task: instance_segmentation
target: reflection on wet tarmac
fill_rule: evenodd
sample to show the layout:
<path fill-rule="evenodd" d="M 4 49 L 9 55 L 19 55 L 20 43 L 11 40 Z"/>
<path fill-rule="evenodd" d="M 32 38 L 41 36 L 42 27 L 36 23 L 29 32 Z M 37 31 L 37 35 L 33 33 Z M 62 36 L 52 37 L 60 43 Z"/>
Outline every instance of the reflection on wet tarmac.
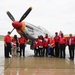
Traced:
<path fill-rule="evenodd" d="M 26 57 L 18 57 L 20 56 L 9 58 L 4 58 L 3 53 L 3 47 L 4 46 L 0 47 L 1 52 L 0 55 L 0 75 L 75 75 L 75 58 L 74 61 L 70 60 L 69 60 L 68 56 L 69 58 L 68 53 L 67 49 L 66 52 L 67 50 L 67 55 L 65 59 L 61 58 L 63 59 L 60 58 L 58 58 L 52 57 L 54 58 L 46 57 L 34 57 L 33 55 L 33 51 L 29 50 L 29 47 L 26 48 L 26 54 L 27 52 Z"/>

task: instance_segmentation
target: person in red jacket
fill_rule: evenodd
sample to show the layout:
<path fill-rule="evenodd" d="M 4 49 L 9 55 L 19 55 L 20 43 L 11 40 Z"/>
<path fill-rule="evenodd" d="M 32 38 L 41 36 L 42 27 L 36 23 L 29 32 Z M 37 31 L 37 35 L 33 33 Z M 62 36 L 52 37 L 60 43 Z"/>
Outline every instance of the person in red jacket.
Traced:
<path fill-rule="evenodd" d="M 13 35 L 15 36 L 12 38 L 12 55 L 15 56 L 16 56 L 17 52 L 16 54 L 17 51 L 18 45 L 18 40 L 17 35 Z"/>
<path fill-rule="evenodd" d="M 74 60 L 74 51 L 75 41 L 75 37 L 73 36 L 71 35 L 73 34 L 70 34 L 68 39 L 68 43 L 69 51 L 70 59 Z"/>
<path fill-rule="evenodd" d="M 38 39 L 37 37 L 34 41 L 34 56 L 38 56 L 39 52 L 38 47 Z"/>
<path fill-rule="evenodd" d="M 20 38 L 19 38 L 20 50 L 20 58 L 22 55 L 22 51 L 23 53 L 23 57 L 25 57 L 25 52 L 26 40 L 24 36 L 22 34 Z"/>
<path fill-rule="evenodd" d="M 43 36 L 41 34 L 38 39 L 38 43 L 39 51 L 39 56 L 43 56 Z"/>
<path fill-rule="evenodd" d="M 51 55 L 52 58 L 54 55 L 54 51 L 55 45 L 55 41 L 53 37 L 50 37 L 50 54 L 48 55 Z"/>
<path fill-rule="evenodd" d="M 8 33 L 4 38 L 4 49 L 5 47 L 4 51 L 5 49 L 5 55 L 4 53 L 5 57 L 6 58 L 10 58 L 9 54 L 11 54 L 11 37 L 10 36 L 11 32 L 8 31 Z"/>
<path fill-rule="evenodd" d="M 43 55 L 44 57 L 44 55 L 48 56 L 48 45 L 50 41 L 50 37 L 49 39 L 48 34 L 46 34 L 44 38 L 44 44 Z"/>
<path fill-rule="evenodd" d="M 60 52 L 60 58 L 65 58 L 65 54 L 66 42 L 66 36 L 65 38 L 62 32 L 59 42 Z"/>
<path fill-rule="evenodd" d="M 58 57 L 59 57 L 59 40 L 60 38 L 57 31 L 55 34 L 54 41 L 55 39 L 55 56 Z"/>

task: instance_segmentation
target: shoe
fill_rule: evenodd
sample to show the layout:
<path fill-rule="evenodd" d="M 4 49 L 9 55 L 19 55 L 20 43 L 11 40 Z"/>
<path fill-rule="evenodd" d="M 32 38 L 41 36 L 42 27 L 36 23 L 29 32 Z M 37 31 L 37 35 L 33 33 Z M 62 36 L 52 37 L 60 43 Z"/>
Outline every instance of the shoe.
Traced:
<path fill-rule="evenodd" d="M 58 57 L 61 58 L 63 57 Z"/>
<path fill-rule="evenodd" d="M 12 57 L 12 55 L 9 55 L 9 57 Z"/>
<path fill-rule="evenodd" d="M 10 56 L 7 58 L 12 58 Z"/>
<path fill-rule="evenodd" d="M 4 57 L 7 58 L 9 57 Z"/>
<path fill-rule="evenodd" d="M 71 58 L 71 60 L 74 60 L 74 58 Z"/>
<path fill-rule="evenodd" d="M 73 58 L 68 58 L 71 59 Z"/>

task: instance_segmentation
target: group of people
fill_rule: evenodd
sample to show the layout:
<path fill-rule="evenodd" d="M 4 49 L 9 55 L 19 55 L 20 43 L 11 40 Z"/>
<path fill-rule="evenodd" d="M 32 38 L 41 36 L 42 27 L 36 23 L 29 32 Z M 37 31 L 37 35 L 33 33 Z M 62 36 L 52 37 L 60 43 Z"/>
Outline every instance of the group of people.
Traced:
<path fill-rule="evenodd" d="M 42 35 L 38 36 L 39 37 L 35 39 L 34 42 L 34 56 L 46 56 L 47 57 L 49 52 L 48 49 L 50 47 L 52 49 L 50 53 L 51 53 L 52 56 L 53 54 L 53 50 L 55 46 L 55 43 L 53 38 L 52 37 L 50 38 L 49 39 L 48 34 L 46 34 L 44 38 Z M 50 40 L 51 40 L 51 41 L 50 42 Z"/>
<path fill-rule="evenodd" d="M 42 57 L 46 56 L 47 58 L 47 56 L 54 57 L 64 58 L 65 60 L 66 54 L 65 51 L 66 53 L 65 49 L 66 51 L 66 46 L 68 46 L 69 52 L 69 57 L 70 55 L 69 59 L 74 60 L 74 55 L 75 41 L 75 36 L 74 36 L 71 34 L 70 33 L 68 37 L 65 37 L 63 33 L 62 32 L 59 36 L 58 32 L 55 32 L 55 36 L 53 37 L 49 37 L 47 33 L 44 38 L 42 35 L 38 36 L 39 37 L 35 39 L 34 42 L 34 56 L 44 56 Z"/>
<path fill-rule="evenodd" d="M 74 55 L 75 41 L 75 36 L 74 36 L 71 34 L 70 33 L 68 37 L 65 37 L 63 33 L 62 32 L 59 36 L 58 32 L 55 32 L 55 36 L 50 36 L 47 34 L 44 36 L 41 35 L 36 38 L 36 40 L 35 38 L 33 42 L 34 50 L 34 56 L 38 56 L 42 57 L 46 56 L 46 57 L 50 56 L 51 57 L 57 57 L 64 58 L 65 60 L 66 54 L 65 52 L 66 46 L 68 46 L 69 54 L 70 58 L 69 56 L 69 59 L 74 60 Z M 16 36 L 15 34 L 13 38 L 10 37 L 11 32 L 8 32 L 6 36 L 4 38 L 4 48 L 5 52 L 4 50 L 5 54 L 4 53 L 5 57 L 6 58 L 10 58 L 9 54 L 10 55 L 15 56 L 17 55 L 18 48 L 19 46 L 20 52 L 20 58 L 21 56 L 25 57 L 25 49 L 26 43 L 27 41 L 23 35 L 22 34 L 20 38 L 17 38 L 17 34 Z"/>
<path fill-rule="evenodd" d="M 26 40 L 22 34 L 20 38 L 17 38 L 17 35 L 14 35 L 14 37 L 12 39 L 10 35 L 12 33 L 8 31 L 7 35 L 4 37 L 4 54 L 5 58 L 10 58 L 10 55 L 15 56 L 17 55 L 18 47 L 20 47 L 20 58 L 21 56 L 25 57 L 25 50 Z"/>

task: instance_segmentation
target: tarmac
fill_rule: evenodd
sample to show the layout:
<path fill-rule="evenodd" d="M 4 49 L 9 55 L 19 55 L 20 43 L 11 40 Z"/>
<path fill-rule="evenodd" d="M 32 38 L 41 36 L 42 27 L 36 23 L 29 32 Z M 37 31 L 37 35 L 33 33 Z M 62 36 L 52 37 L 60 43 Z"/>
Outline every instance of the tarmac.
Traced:
<path fill-rule="evenodd" d="M 51 57 L 53 58 L 49 57 L 34 57 L 34 52 L 32 49 L 31 51 L 29 45 L 26 46 L 25 53 L 25 57 L 14 56 L 14 57 L 9 58 L 5 58 L 4 55 L 4 45 L 3 41 L 0 41 L 0 75 L 75 75 L 75 58 L 74 60 L 70 60 L 69 57 L 68 47 L 66 47 L 66 58 L 65 59 L 61 58 Z"/>

